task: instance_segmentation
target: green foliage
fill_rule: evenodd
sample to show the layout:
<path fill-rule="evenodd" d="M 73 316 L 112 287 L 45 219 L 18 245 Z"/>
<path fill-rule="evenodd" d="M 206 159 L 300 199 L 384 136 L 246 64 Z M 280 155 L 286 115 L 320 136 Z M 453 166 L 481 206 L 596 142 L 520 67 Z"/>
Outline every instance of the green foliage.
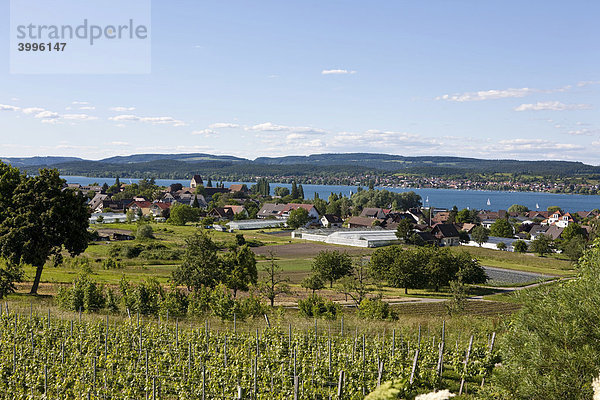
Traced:
<path fill-rule="evenodd" d="M 162 300 L 164 297 L 164 292 L 157 280 L 153 278 L 149 278 L 133 287 L 127 295 L 132 297 L 130 301 L 132 305 L 131 311 L 138 312 L 143 315 L 155 315 L 158 313 Z"/>
<path fill-rule="evenodd" d="M 153 229 L 151 225 L 147 224 L 141 224 L 137 229 L 136 235 L 136 239 L 141 240 L 155 239 L 154 238 Z"/>
<path fill-rule="evenodd" d="M 312 269 L 313 273 L 319 275 L 321 279 L 330 283 L 330 287 L 333 287 L 333 283 L 339 279 L 350 274 L 353 268 L 351 259 L 348 254 L 337 250 L 328 251 L 320 251 L 315 258 L 312 265 Z"/>
<path fill-rule="evenodd" d="M 188 297 L 188 315 L 197 317 L 201 317 L 207 314 L 210 310 L 210 306 L 212 293 L 211 289 L 204 287 L 199 289 L 192 292 Z"/>
<path fill-rule="evenodd" d="M 496 249 L 502 250 L 506 250 L 507 248 L 507 247 L 506 243 L 502 242 L 498 242 L 500 243 L 497 243 L 496 247 L 498 248 Z"/>
<path fill-rule="evenodd" d="M 401 239 L 404 243 L 408 243 L 410 240 L 411 234 L 412 236 L 413 225 L 410 220 L 406 219 L 402 219 L 398 224 L 396 232 L 396 236 L 400 241 Z"/>
<path fill-rule="evenodd" d="M 98 311 L 104 307 L 106 299 L 103 293 L 103 285 L 98 286 L 87 274 L 81 274 L 78 278 L 74 280 L 71 287 L 60 286 L 57 296 L 57 301 L 62 308 L 73 311 L 77 311 L 81 310 L 87 312 L 94 312 Z"/>
<path fill-rule="evenodd" d="M 109 258 L 102 261 L 102 268 L 106 270 L 118 269 L 122 269 L 123 267 L 122 263 L 112 258 Z"/>
<path fill-rule="evenodd" d="M 222 279 L 221 261 L 217 253 L 218 247 L 207 232 L 200 230 L 193 236 L 186 240 L 186 246 L 182 264 L 177 267 L 173 273 L 173 278 L 175 283 L 186 286 L 189 290 L 199 290 L 202 286 L 214 287 Z"/>
<path fill-rule="evenodd" d="M 521 214 L 525 213 L 529 211 L 529 208 L 523 205 L 516 204 L 512 204 L 508 209 L 508 212 L 516 212 Z"/>
<path fill-rule="evenodd" d="M 414 396 L 414 392 L 411 390 L 411 386 L 407 380 L 395 380 L 382 383 L 381 385 L 372 392 L 367 395 L 364 400 L 395 400 L 412 398 Z"/>
<path fill-rule="evenodd" d="M 393 311 L 388 303 L 383 301 L 380 299 L 372 299 L 364 298 L 360 303 L 358 310 L 358 316 L 362 318 L 368 319 L 383 320 L 397 320 L 397 314 Z"/>
<path fill-rule="evenodd" d="M 549 236 L 544 234 L 540 234 L 530 243 L 529 250 L 537 254 L 542 257 L 552 252 L 552 244 L 553 246 L 552 240 Z"/>
<path fill-rule="evenodd" d="M 289 292 L 289 288 L 288 284 L 289 280 L 282 275 L 282 268 L 276 263 L 272 253 L 271 252 L 269 262 L 262 268 L 263 278 L 260 283 L 260 290 L 264 297 L 269 300 L 271 307 L 273 307 L 275 298 L 280 294 L 287 293 Z"/>
<path fill-rule="evenodd" d="M 258 275 L 256 264 L 256 259 L 254 254 L 250 249 L 248 245 L 244 245 L 241 247 L 237 247 L 233 249 L 227 254 L 222 257 L 222 272 L 224 275 L 224 282 L 227 287 L 233 290 L 234 296 L 235 298 L 238 290 L 248 291 L 250 283 L 254 285 L 257 283 Z"/>
<path fill-rule="evenodd" d="M 513 228 L 511 224 L 505 219 L 501 219 L 503 218 L 497 220 L 491 225 L 489 234 L 492 236 L 497 237 L 512 238 L 514 234 Z"/>
<path fill-rule="evenodd" d="M 172 285 L 170 289 L 164 293 L 164 297 L 160 303 L 160 315 L 167 315 L 175 317 L 182 317 L 186 315 L 188 311 L 188 307 L 189 301 L 188 297 L 183 291 Z"/>
<path fill-rule="evenodd" d="M 351 199 L 353 204 L 360 210 L 371 207 L 382 208 L 388 208 L 391 204 L 393 208 L 397 210 L 407 210 L 411 208 L 422 206 L 422 198 L 413 191 L 398 193 L 392 192 L 385 190 L 362 190 L 352 195 Z"/>
<path fill-rule="evenodd" d="M 21 282 L 24 275 L 23 269 L 19 266 L 11 263 L 4 260 L 0 259 L 0 299 L 1 299 L 10 294 L 15 292 L 16 288 L 15 282 Z"/>
<path fill-rule="evenodd" d="M 200 219 L 200 211 L 198 208 L 194 208 L 188 205 L 176 203 L 170 209 L 170 216 L 167 222 L 172 224 L 181 226 L 185 225 L 189 222 L 198 222 Z"/>
<path fill-rule="evenodd" d="M 301 227 L 306 225 L 309 221 L 309 215 L 307 210 L 301 207 L 292 210 L 289 215 L 287 222 L 288 226 L 293 229 L 297 229 Z"/>
<path fill-rule="evenodd" d="M 471 236 L 472 240 L 479 244 L 480 246 L 484 243 L 489 239 L 489 232 L 485 227 L 481 226 L 476 226 L 472 231 Z"/>
<path fill-rule="evenodd" d="M 274 191 L 274 195 L 276 196 L 283 197 L 290 195 L 290 191 L 288 188 L 284 187 L 275 187 Z"/>
<path fill-rule="evenodd" d="M 322 318 L 334 320 L 341 312 L 341 307 L 329 300 L 317 295 L 311 295 L 304 299 L 298 300 L 298 304 L 300 315 L 307 317 Z"/>
<path fill-rule="evenodd" d="M 301 283 L 301 287 L 305 288 L 306 289 L 311 290 L 314 296 L 315 292 L 324 288 L 324 283 L 322 279 L 318 274 L 314 273 L 304 279 Z"/>
<path fill-rule="evenodd" d="M 237 316 L 241 316 L 241 310 L 240 303 L 234 299 L 229 289 L 224 285 L 220 284 L 213 290 L 210 303 L 209 303 L 211 310 L 215 316 L 219 317 L 222 321 L 229 320 L 233 320 L 234 314 Z"/>
<path fill-rule="evenodd" d="M 516 240 L 518 241 L 513 242 L 513 250 L 518 253 L 525 253 L 527 250 L 527 244 L 525 241 L 521 240 Z"/>
<path fill-rule="evenodd" d="M 88 242 L 89 211 L 84 197 L 71 190 L 63 190 L 65 181 L 61 179 L 57 170 L 41 169 L 36 176 L 27 177 L 20 175 L 10 167 L 0 162 L 0 208 L 0 255 L 13 264 L 23 263 L 32 265 L 37 268 L 31 292 L 36 294 L 44 265 L 49 257 L 60 252 L 64 248 L 73 256 L 82 253 L 87 248 Z"/>
<path fill-rule="evenodd" d="M 509 325 L 509 331 L 503 341 L 503 367 L 498 370 L 497 383 L 504 393 L 511 393 L 506 399 L 532 399 L 537 398 L 575 400 L 592 398 L 591 381 L 598 376 L 598 360 L 600 356 L 600 327 L 597 322 L 600 317 L 599 305 L 600 301 L 600 242 L 596 241 L 593 248 L 586 252 L 580 264 L 580 275 L 576 280 L 562 282 L 556 285 L 523 292 L 519 301 L 524 305 Z"/>

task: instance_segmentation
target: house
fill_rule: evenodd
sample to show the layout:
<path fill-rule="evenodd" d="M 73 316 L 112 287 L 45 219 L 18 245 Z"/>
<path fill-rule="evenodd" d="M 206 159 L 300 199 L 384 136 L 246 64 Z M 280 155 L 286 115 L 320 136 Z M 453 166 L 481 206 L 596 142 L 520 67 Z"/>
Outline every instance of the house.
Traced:
<path fill-rule="evenodd" d="M 414 234 L 418 235 L 423 241 L 427 245 L 433 245 L 437 244 L 437 240 L 435 236 L 430 232 L 426 231 L 415 231 Z"/>
<path fill-rule="evenodd" d="M 271 218 L 282 219 L 280 216 L 284 210 L 286 206 L 283 204 L 265 203 L 262 207 L 257 214 L 257 218 L 262 219 Z"/>
<path fill-rule="evenodd" d="M 436 213 L 434 209 L 434 214 L 432 218 L 431 219 L 431 224 L 433 224 L 446 223 L 449 219 L 449 212 L 445 211 L 440 211 Z"/>
<path fill-rule="evenodd" d="M 577 215 L 580 219 L 583 219 L 594 218 L 598 216 L 598 213 L 595 211 L 579 211 L 578 210 Z"/>
<path fill-rule="evenodd" d="M 287 219 L 291 211 L 299 208 L 303 208 L 307 210 L 308 214 L 310 220 L 315 221 L 319 220 L 319 214 L 315 207 L 311 204 L 299 204 L 293 203 L 285 204 L 281 204 L 265 203 L 256 216 L 261 219 L 266 218 Z"/>
<path fill-rule="evenodd" d="M 535 225 L 532 225 L 528 232 L 532 240 L 534 239 L 541 234 L 545 234 L 546 232 L 549 228 L 549 226 L 547 225 L 533 224 Z"/>
<path fill-rule="evenodd" d="M 132 211 L 137 214 L 140 212 L 145 216 L 151 214 L 150 206 L 153 204 L 147 201 L 134 201 L 128 206 L 128 210 Z"/>
<path fill-rule="evenodd" d="M 359 216 L 363 217 L 374 218 L 385 219 L 390 210 L 388 210 L 380 208 L 364 208 Z"/>
<path fill-rule="evenodd" d="M 247 211 L 244 206 L 240 205 L 227 205 L 223 207 L 226 209 L 231 209 L 232 212 L 234 216 L 239 215 L 243 215 L 246 219 L 249 215 Z"/>
<path fill-rule="evenodd" d="M 247 193 L 248 191 L 247 185 L 243 184 L 233 184 L 229 186 L 229 191 L 233 193 Z"/>
<path fill-rule="evenodd" d="M 203 181 L 200 175 L 194 175 L 190 183 L 190 188 L 195 189 L 199 186 L 201 186 L 203 185 Z"/>
<path fill-rule="evenodd" d="M 170 203 L 158 202 L 157 203 L 153 203 L 150 207 L 150 212 L 156 217 L 158 217 L 163 216 L 166 211 L 170 209 L 171 205 Z"/>
<path fill-rule="evenodd" d="M 550 216 L 550 212 L 546 211 L 529 211 L 526 215 L 526 217 L 530 220 L 536 220 L 534 219 L 542 220 L 546 219 Z"/>
<path fill-rule="evenodd" d="M 383 221 L 382 219 L 366 217 L 357 216 L 353 216 L 346 221 L 348 228 L 370 228 L 377 225 L 382 223 Z"/>
<path fill-rule="evenodd" d="M 478 225 L 471 223 L 464 223 L 462 224 L 455 224 L 455 226 L 457 229 L 458 230 L 462 230 L 469 234 L 473 231 L 472 230 Z"/>
<path fill-rule="evenodd" d="M 549 216 L 547 220 L 546 220 L 541 224 L 554 225 L 564 228 L 570 224 L 575 222 L 570 213 L 563 214 L 559 211 L 556 211 Z"/>
<path fill-rule="evenodd" d="M 562 232 L 564 231 L 564 227 L 561 227 L 557 225 L 551 225 L 545 233 L 545 235 L 549 236 L 552 240 L 557 240 L 557 239 L 561 238 Z"/>
<path fill-rule="evenodd" d="M 431 232 L 434 237 L 438 240 L 441 246 L 456 246 L 460 245 L 459 233 L 453 224 L 440 224 L 435 224 Z"/>
<path fill-rule="evenodd" d="M 208 212 L 208 216 L 211 217 L 215 218 L 217 220 L 231 220 L 234 218 L 234 214 L 231 208 L 215 207 L 213 209 Z"/>
<path fill-rule="evenodd" d="M 97 194 L 90 200 L 89 204 L 89 208 L 90 208 L 92 213 L 98 213 L 103 211 L 103 201 L 110 198 L 109 197 L 109 196 L 105 194 Z"/>
<path fill-rule="evenodd" d="M 333 214 L 324 214 L 320 221 L 322 225 L 327 228 L 338 228 L 342 226 L 343 222 L 343 220 L 339 217 Z"/>
<path fill-rule="evenodd" d="M 109 209 L 111 211 L 109 212 L 118 213 L 123 213 L 126 211 L 128 206 L 132 203 L 133 203 L 133 199 L 127 199 L 113 200 L 107 199 L 103 201 L 103 210 Z"/>

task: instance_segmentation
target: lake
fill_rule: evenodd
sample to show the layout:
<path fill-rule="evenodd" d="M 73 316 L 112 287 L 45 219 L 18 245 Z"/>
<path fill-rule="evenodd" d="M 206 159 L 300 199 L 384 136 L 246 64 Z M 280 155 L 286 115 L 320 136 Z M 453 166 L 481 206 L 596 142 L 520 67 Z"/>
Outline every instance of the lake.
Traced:
<path fill-rule="evenodd" d="M 423 204 L 439 208 L 451 208 L 455 205 L 460 209 L 464 208 L 493 210 L 506 209 L 514 204 L 522 204 L 535 211 L 537 203 L 540 210 L 545 210 L 551 206 L 558 206 L 567 211 L 589 211 L 600 207 L 600 195 L 583 195 L 557 194 L 538 192 L 517 192 L 495 191 L 436 189 L 421 189 L 383 188 L 393 192 L 402 192 L 413 191 L 421 196 L 423 200 Z M 313 185 L 307 184 L 303 186 L 305 198 L 312 199 L 316 192 L 322 199 L 327 199 L 332 192 L 348 196 L 348 195 L 357 191 L 357 186 L 325 185 Z M 88 185 L 95 183 L 113 185 L 115 178 L 100 178 L 73 176 L 62 176 L 69 183 L 78 183 L 82 185 Z M 185 186 L 189 186 L 190 180 L 179 180 L 157 179 L 156 184 L 162 186 L 167 186 L 174 183 L 180 183 Z M 271 192 L 278 186 L 291 188 L 291 184 L 277 183 L 271 183 Z M 121 183 L 135 183 L 140 179 L 130 179 L 122 178 Z M 224 182 L 226 187 L 235 184 L 245 182 Z M 246 183 L 249 187 L 254 183 Z M 489 199 L 490 205 L 486 205 Z"/>

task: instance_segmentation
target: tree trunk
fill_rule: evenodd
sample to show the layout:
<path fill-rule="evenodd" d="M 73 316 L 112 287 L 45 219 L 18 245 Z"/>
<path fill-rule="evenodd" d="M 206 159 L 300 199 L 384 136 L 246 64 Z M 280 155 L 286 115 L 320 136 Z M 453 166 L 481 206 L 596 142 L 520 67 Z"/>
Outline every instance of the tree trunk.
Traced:
<path fill-rule="evenodd" d="M 271 298 L 270 301 L 271 307 L 274 307 L 274 298 Z"/>
<path fill-rule="evenodd" d="M 409 288 L 405 287 L 404 290 L 405 288 L 404 293 L 407 294 L 408 294 L 407 289 Z"/>
<path fill-rule="evenodd" d="M 32 287 L 30 293 L 31 294 L 37 295 L 37 292 L 41 278 L 41 276 L 43 269 L 43 265 L 36 267 L 36 273 Z"/>

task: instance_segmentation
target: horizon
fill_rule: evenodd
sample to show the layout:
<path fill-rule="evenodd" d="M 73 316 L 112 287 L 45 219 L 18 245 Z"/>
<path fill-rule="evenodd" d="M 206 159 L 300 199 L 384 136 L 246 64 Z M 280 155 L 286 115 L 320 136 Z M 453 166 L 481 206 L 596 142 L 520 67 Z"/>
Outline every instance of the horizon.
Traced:
<path fill-rule="evenodd" d="M 496 159 L 578 161 L 597 166 L 600 147 L 600 76 L 599 27 L 595 17 L 600 13 L 600 4 L 583 1 L 566 4 L 556 1 L 484 3 L 472 1 L 453 3 L 438 1 L 426 4 L 378 1 L 367 4 L 335 1 L 291 4 L 268 0 L 250 4 L 238 0 L 223 3 L 183 1 L 174 6 L 160 1 L 152 3 L 152 66 L 149 74 L 9 74 L 7 55 L 0 76 L 0 125 L 4 133 L 0 153 L 8 158 L 40 156 L 75 156 L 96 160 L 120 155 L 154 153 L 205 153 L 249 158 L 332 153 L 370 152 L 424 156 L 428 155 Z M 9 25 L 0 25 L 0 48 L 9 49 Z M 2 3 L 0 10 L 9 15 L 9 2 Z M 110 68 L 108 57 L 100 67 Z"/>
<path fill-rule="evenodd" d="M 581 163 L 592 166 L 600 166 L 600 162 L 597 164 L 589 163 L 579 160 L 547 159 L 534 159 L 498 158 L 474 157 L 447 155 L 434 155 L 430 154 L 416 155 L 407 155 L 387 153 L 355 152 L 318 153 L 307 154 L 303 155 L 299 154 L 292 154 L 277 156 L 263 156 L 252 158 L 241 157 L 230 154 L 193 153 L 186 152 L 180 153 L 137 153 L 118 155 L 95 159 L 82 157 L 75 155 L 48 155 L 26 156 L 7 156 L 9 157 L 0 156 L 0 161 L 12 159 L 52 158 L 77 158 L 86 161 L 98 162 L 117 157 L 145 156 L 156 155 L 171 155 L 175 156 L 190 155 L 209 155 L 223 157 L 227 156 L 240 158 L 253 162 L 260 158 L 274 158 L 297 157 L 306 157 L 322 155 L 343 155 L 356 154 L 383 155 L 405 157 L 452 157 L 468 159 L 478 159 L 490 161 L 505 161 L 528 162 L 566 162 Z"/>

